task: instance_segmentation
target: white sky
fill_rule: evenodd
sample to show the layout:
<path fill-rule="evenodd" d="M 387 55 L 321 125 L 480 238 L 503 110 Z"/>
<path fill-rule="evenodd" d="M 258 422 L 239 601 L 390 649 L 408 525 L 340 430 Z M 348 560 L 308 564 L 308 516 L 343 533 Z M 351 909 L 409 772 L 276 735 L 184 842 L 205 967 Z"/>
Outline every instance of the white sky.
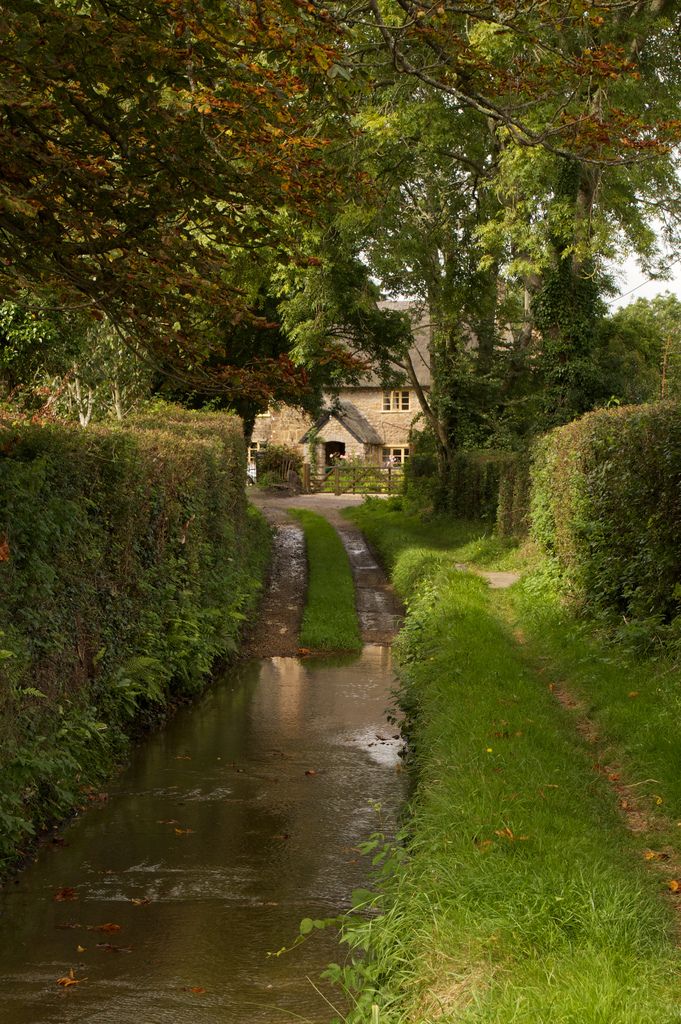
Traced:
<path fill-rule="evenodd" d="M 620 297 L 610 300 L 609 304 L 612 311 L 636 301 L 639 297 L 649 299 L 664 292 L 669 291 L 681 298 L 681 254 L 677 262 L 670 267 L 673 276 L 669 280 L 663 281 L 648 281 L 649 276 L 643 273 L 633 258 L 626 261 L 622 266 L 617 276 L 620 292 Z"/>

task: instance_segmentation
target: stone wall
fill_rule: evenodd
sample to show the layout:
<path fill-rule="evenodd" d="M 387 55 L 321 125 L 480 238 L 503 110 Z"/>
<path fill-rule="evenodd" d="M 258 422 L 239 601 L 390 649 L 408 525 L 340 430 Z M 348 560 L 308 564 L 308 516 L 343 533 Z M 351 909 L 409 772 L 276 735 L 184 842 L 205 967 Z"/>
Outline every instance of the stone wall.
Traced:
<path fill-rule="evenodd" d="M 383 390 L 378 388 L 347 388 L 340 393 L 341 400 L 352 403 L 377 432 L 385 446 L 405 446 L 409 444 L 409 431 L 420 410 L 415 393 L 411 390 L 411 410 L 383 411 Z M 309 458 L 307 446 L 300 444 L 300 439 L 313 424 L 313 418 L 287 406 L 273 407 L 267 415 L 257 417 L 252 438 L 254 442 L 287 445 L 300 452 L 307 462 Z M 377 446 L 369 446 L 356 440 L 334 417 L 320 430 L 319 441 L 341 441 L 345 443 L 347 458 L 360 457 L 372 462 L 380 462 L 382 455 Z"/>
<path fill-rule="evenodd" d="M 404 446 L 409 444 L 409 434 L 413 422 L 420 411 L 415 393 L 411 389 L 411 410 L 383 412 L 383 390 L 370 388 L 344 389 L 341 395 L 342 399 L 351 402 L 375 429 L 386 446 Z"/>
<path fill-rule="evenodd" d="M 300 443 L 300 439 L 312 425 L 314 421 L 310 416 L 296 409 L 285 405 L 274 407 L 266 414 L 256 418 L 251 441 L 269 444 L 286 445 L 305 455 L 304 448 Z"/>

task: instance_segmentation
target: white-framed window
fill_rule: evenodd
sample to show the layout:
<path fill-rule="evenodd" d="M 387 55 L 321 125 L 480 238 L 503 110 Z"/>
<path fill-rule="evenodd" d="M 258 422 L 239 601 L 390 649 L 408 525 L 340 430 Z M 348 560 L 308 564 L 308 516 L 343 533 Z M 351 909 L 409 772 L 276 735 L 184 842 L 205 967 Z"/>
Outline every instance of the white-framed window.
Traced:
<path fill-rule="evenodd" d="M 387 466 L 392 465 L 404 465 L 405 461 L 409 458 L 410 450 L 408 446 L 387 446 L 383 448 L 383 464 Z"/>
<path fill-rule="evenodd" d="M 383 396 L 383 411 L 409 411 L 411 407 L 411 392 L 407 389 L 399 390 L 384 391 Z"/>
<path fill-rule="evenodd" d="M 264 451 L 267 447 L 267 443 L 262 441 L 253 441 L 249 444 L 247 457 L 249 463 L 255 461 L 257 453 Z"/>

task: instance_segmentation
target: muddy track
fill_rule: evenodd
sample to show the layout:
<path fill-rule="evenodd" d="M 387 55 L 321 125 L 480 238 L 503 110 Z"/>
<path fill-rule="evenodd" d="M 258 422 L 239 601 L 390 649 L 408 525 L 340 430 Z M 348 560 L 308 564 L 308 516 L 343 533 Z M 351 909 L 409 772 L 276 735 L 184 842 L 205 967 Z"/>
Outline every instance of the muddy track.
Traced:
<path fill-rule="evenodd" d="M 248 495 L 275 530 L 273 557 L 269 577 L 260 611 L 258 627 L 252 631 L 243 651 L 248 655 L 264 657 L 293 656 L 298 653 L 298 636 L 306 592 L 306 562 L 302 529 L 288 518 L 288 509 L 306 508 L 324 516 L 338 532 L 348 554 L 355 584 L 357 610 L 364 643 L 390 645 L 400 625 L 404 611 L 386 576 L 359 529 L 340 515 L 341 508 L 362 502 L 354 496 L 306 495 L 291 498 L 254 491 Z"/>

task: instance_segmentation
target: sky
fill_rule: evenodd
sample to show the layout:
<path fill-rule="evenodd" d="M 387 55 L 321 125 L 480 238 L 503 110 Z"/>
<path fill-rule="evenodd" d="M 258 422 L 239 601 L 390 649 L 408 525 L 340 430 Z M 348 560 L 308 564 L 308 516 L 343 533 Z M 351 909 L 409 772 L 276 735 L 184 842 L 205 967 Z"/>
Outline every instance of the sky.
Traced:
<path fill-rule="evenodd" d="M 668 291 L 676 295 L 681 299 L 681 253 L 676 262 L 671 268 L 673 277 L 668 281 L 648 281 L 649 275 L 642 272 L 633 258 L 626 261 L 617 274 L 618 283 L 620 288 L 620 295 L 608 303 L 613 311 L 635 301 L 639 298 L 651 299 L 656 295 Z"/>

